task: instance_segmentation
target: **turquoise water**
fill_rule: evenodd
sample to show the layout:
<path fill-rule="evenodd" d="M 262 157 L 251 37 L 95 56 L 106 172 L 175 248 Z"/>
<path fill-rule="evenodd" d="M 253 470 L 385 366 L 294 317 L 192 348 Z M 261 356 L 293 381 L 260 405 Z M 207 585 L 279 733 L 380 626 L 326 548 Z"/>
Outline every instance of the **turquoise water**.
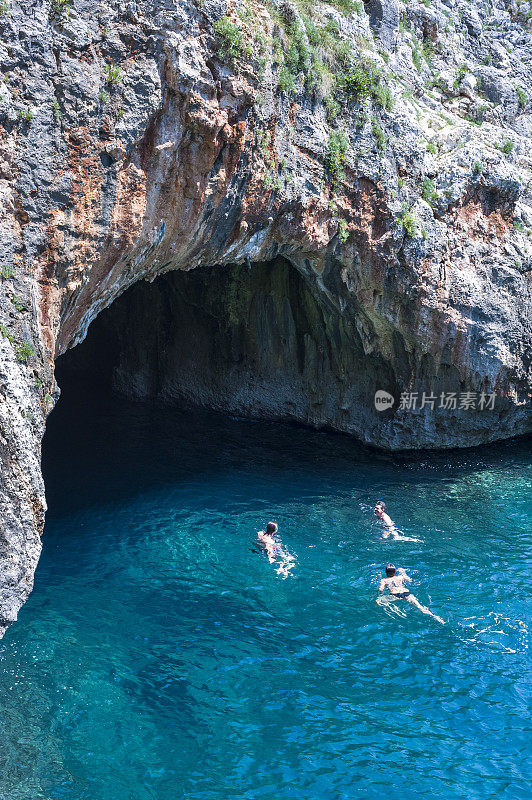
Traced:
<path fill-rule="evenodd" d="M 390 456 L 366 451 L 347 438 L 288 426 L 229 419 L 200 412 L 148 409 L 119 401 L 72 398 L 65 397 L 50 419 L 44 456 L 49 508 L 35 591 L 0 645 L 0 689 L 3 711 L 0 721 L 0 797 L 4 800 L 149 800 L 223 800 L 381 798 L 392 792 L 406 798 L 524 798 L 529 796 L 527 753 L 531 740 L 527 705 L 530 698 L 527 652 L 530 582 L 526 561 L 530 546 L 531 478 L 528 442 L 511 442 L 494 448 L 440 455 Z M 377 582 L 389 560 L 410 570 L 415 596 L 447 621 L 445 627 L 401 601 L 397 615 L 375 603 Z M 255 532 L 272 517 L 279 522 L 282 541 L 295 560 L 286 576 L 254 549 Z M 380 496 L 404 534 L 420 542 L 386 540 L 371 507 Z"/>

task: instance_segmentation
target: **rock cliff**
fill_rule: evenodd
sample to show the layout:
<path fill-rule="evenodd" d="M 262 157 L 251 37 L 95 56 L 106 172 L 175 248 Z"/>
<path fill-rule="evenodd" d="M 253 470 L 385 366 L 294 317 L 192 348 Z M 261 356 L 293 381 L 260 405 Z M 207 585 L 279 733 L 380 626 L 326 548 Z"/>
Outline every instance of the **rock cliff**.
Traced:
<path fill-rule="evenodd" d="M 2 206 L 0 284 L 0 632 L 14 620 L 32 585 L 46 508 L 39 452 L 46 418 L 60 394 L 54 379 L 54 360 L 89 336 L 79 350 L 109 363 L 115 388 L 137 397 L 169 401 L 180 398 L 241 413 L 287 418 L 349 432 L 367 443 L 390 449 L 468 446 L 530 430 L 531 345 L 530 280 L 532 257 L 531 127 L 532 4 L 511 0 L 418 2 L 334 0 L 330 2 L 229 0 L 7 0 L 0 2 L 0 202 Z M 381 389 L 394 399 L 385 410 L 375 409 L 374 396 Z"/>

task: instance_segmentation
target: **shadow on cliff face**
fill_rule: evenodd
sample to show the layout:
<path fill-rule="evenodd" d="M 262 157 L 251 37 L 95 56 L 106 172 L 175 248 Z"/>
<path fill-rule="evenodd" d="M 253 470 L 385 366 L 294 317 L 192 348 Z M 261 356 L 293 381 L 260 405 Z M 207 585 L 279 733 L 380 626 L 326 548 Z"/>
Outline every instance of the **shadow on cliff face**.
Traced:
<path fill-rule="evenodd" d="M 393 372 L 381 358 L 365 355 L 354 318 L 326 305 L 326 295 L 314 289 L 297 270 L 282 259 L 262 264 L 200 268 L 185 272 L 171 272 L 156 279 L 153 283 L 141 282 L 129 289 L 92 323 L 85 341 L 58 359 L 56 377 L 62 389 L 76 379 L 97 392 L 115 391 L 131 399 L 162 403 L 185 403 L 258 418 L 294 420 L 317 427 L 329 427 L 360 434 L 376 424 L 373 397 L 378 388 L 396 389 Z"/>

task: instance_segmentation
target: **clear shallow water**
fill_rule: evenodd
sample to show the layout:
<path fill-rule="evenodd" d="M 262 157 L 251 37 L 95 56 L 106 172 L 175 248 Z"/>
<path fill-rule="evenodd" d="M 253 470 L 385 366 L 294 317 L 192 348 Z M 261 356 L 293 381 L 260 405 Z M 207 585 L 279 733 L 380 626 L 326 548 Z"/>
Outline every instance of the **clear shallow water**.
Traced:
<path fill-rule="evenodd" d="M 529 796 L 530 694 L 528 640 L 531 486 L 529 442 L 509 443 L 490 449 L 434 455 L 392 457 L 363 450 L 348 438 L 286 426 L 234 420 L 198 412 L 155 411 L 117 401 L 65 400 L 50 418 L 44 457 L 49 507 L 43 549 L 33 595 L 0 645 L 0 797 L 4 800 L 148 800 L 219 800 L 380 798 L 393 791 L 407 798 L 524 798 Z M 402 602 L 403 616 L 392 615 L 375 603 L 377 581 L 389 559 L 410 570 L 416 597 L 449 622 L 444 627 Z M 286 580 L 254 548 L 255 531 L 273 517 L 279 521 L 283 542 L 297 560 Z M 395 521 L 416 542 L 385 540 L 371 505 L 383 496 Z"/>

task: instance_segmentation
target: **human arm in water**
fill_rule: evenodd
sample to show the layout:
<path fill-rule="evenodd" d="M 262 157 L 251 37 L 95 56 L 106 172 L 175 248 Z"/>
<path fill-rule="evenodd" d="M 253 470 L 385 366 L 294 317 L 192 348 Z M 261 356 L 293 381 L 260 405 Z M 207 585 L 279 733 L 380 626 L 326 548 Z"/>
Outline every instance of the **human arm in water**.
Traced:
<path fill-rule="evenodd" d="M 399 568 L 398 571 L 398 575 L 401 579 L 403 581 L 408 583 L 412 583 L 412 579 L 408 576 L 405 569 L 403 568 Z"/>

